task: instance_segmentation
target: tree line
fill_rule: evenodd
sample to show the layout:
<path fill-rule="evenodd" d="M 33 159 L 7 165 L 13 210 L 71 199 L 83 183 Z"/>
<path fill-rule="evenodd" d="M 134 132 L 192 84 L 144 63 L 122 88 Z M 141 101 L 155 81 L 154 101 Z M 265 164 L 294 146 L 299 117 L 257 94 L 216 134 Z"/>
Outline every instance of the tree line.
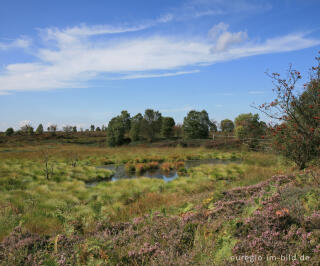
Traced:
<path fill-rule="evenodd" d="M 96 127 L 92 125 L 84 131 L 89 132 L 94 132 L 105 131 L 107 138 L 107 144 L 112 147 L 121 145 L 129 142 L 140 141 L 146 141 L 151 142 L 157 139 L 169 139 L 173 137 L 187 139 L 207 139 L 210 132 L 215 133 L 220 127 L 220 131 L 224 134 L 235 134 L 241 139 L 249 137 L 256 137 L 265 134 L 266 124 L 259 120 L 259 115 L 250 113 L 240 115 L 233 121 L 229 119 L 221 120 L 220 125 L 215 121 L 210 119 L 206 110 L 198 111 L 192 110 L 184 117 L 183 124 L 176 124 L 175 120 L 171 117 L 163 116 L 159 111 L 151 109 L 146 109 L 144 114 L 139 113 L 133 116 L 124 109 L 119 115 L 114 117 L 109 121 L 108 126 Z M 22 126 L 16 133 L 12 127 L 8 128 L 5 132 L 6 137 L 16 134 L 29 135 L 40 135 L 46 132 L 55 135 L 58 130 L 58 125 L 52 125 L 48 126 L 46 131 L 41 123 L 35 130 L 29 123 Z M 77 126 L 66 125 L 62 127 L 62 131 L 66 134 L 70 134 L 78 132 Z"/>

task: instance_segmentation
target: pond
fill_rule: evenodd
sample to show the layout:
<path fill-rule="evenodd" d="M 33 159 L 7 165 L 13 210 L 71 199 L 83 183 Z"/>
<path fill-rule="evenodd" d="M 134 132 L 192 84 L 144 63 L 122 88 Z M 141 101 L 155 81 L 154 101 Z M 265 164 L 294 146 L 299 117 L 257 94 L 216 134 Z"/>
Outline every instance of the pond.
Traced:
<path fill-rule="evenodd" d="M 124 164 L 119 165 L 113 164 L 98 167 L 114 171 L 111 179 L 107 181 L 116 181 L 120 179 L 128 179 L 141 177 L 156 178 L 162 179 L 166 182 L 171 181 L 179 177 L 179 173 L 176 169 L 169 171 L 164 171 L 160 169 L 156 169 L 148 170 L 140 174 L 133 172 L 127 172 Z M 200 165 L 207 164 L 226 164 L 239 162 L 234 160 L 230 161 L 231 160 L 208 159 L 201 159 L 199 160 L 191 160 L 185 161 L 185 168 L 188 169 L 192 167 L 196 167 Z M 90 186 L 94 186 L 101 182 L 106 182 L 105 180 L 103 181 L 99 181 L 89 182 L 85 185 Z"/>

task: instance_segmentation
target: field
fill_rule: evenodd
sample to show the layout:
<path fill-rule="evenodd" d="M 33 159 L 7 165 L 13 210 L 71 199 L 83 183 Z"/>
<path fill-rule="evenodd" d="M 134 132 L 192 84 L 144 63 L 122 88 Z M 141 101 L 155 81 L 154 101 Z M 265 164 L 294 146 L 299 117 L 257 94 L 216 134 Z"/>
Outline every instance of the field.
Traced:
<path fill-rule="evenodd" d="M 0 149 L 0 265 L 191 265 L 221 265 L 244 262 L 240 255 L 261 255 L 265 261 L 267 257 L 288 254 L 308 256 L 307 263 L 316 265 L 320 258 L 320 217 L 319 184 L 314 172 L 298 171 L 294 165 L 277 154 L 247 151 L 239 148 L 220 149 L 205 147 L 157 147 L 141 145 L 106 148 L 102 145 L 96 145 L 49 142 L 38 144 L 4 143 Z M 142 172 L 140 178 L 111 181 L 112 171 L 99 167 L 111 164 L 124 165 L 132 170 Z M 160 179 L 143 177 L 143 171 L 151 167 L 179 169 L 179 177 L 169 182 Z M 183 166 L 187 160 L 212 159 L 222 159 L 226 164 L 205 164 L 187 169 Z M 276 261 L 269 265 L 291 264 L 292 261 Z M 87 185 L 94 181 L 96 186 Z"/>

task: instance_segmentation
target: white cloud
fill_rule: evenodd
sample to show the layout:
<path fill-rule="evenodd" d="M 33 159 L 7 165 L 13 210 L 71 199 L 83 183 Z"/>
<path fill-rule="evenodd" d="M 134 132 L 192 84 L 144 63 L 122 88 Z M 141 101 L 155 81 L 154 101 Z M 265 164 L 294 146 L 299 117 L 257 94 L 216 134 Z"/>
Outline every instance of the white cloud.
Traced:
<path fill-rule="evenodd" d="M 240 43 L 247 39 L 247 33 L 245 32 L 229 33 L 231 32 L 225 32 L 221 34 L 217 40 L 215 45 L 213 49 L 215 50 L 213 51 L 221 52 L 225 50 L 232 45 Z"/>
<path fill-rule="evenodd" d="M 119 35 L 115 40 L 110 38 L 110 34 L 142 29 L 138 27 L 123 28 L 107 26 L 88 26 L 84 25 L 60 30 L 56 28 L 41 31 L 45 46 L 34 51 L 36 58 L 30 63 L 8 64 L 0 74 L 0 93 L 8 93 L 12 91 L 46 90 L 64 88 L 88 87 L 91 80 L 146 78 L 172 76 L 195 73 L 200 70 L 189 70 L 191 68 L 214 64 L 220 62 L 254 55 L 298 50 L 320 44 L 319 40 L 308 38 L 303 33 L 291 34 L 270 39 L 261 42 L 245 41 L 246 33 L 241 31 L 234 33 L 227 31 L 228 25 L 221 23 L 210 29 L 208 38 L 201 39 L 155 35 L 140 37 L 136 35 L 130 38 Z"/>
<path fill-rule="evenodd" d="M 29 120 L 24 120 L 19 122 L 19 126 L 20 128 L 27 125 L 31 125 L 33 123 Z"/>
<path fill-rule="evenodd" d="M 247 39 L 247 33 L 242 31 L 234 33 L 227 31 L 228 27 L 230 26 L 222 22 L 216 25 L 215 25 L 209 30 L 208 35 L 215 43 L 214 48 L 213 46 L 212 51 L 219 52 L 221 52 L 225 50 L 231 46 L 235 44 L 241 43 Z"/>
<path fill-rule="evenodd" d="M 24 49 L 29 47 L 31 44 L 31 40 L 27 38 L 23 37 L 19 38 L 10 42 L 0 42 L 0 50 L 7 50 L 16 48 L 20 48 Z"/>
<path fill-rule="evenodd" d="M 229 27 L 229 25 L 222 22 L 220 22 L 220 23 L 213 26 L 208 32 L 208 36 L 215 41 L 219 36 L 220 35 L 222 34 L 220 33 L 226 32 Z"/>
<path fill-rule="evenodd" d="M 129 79 L 146 78 L 153 78 L 164 77 L 168 77 L 182 75 L 190 74 L 194 73 L 198 73 L 201 71 L 199 70 L 192 70 L 190 71 L 182 71 L 174 72 L 164 73 L 146 74 L 139 74 L 127 75 L 123 77 L 119 78 L 122 79 Z M 119 79 L 118 77 L 117 79 Z"/>

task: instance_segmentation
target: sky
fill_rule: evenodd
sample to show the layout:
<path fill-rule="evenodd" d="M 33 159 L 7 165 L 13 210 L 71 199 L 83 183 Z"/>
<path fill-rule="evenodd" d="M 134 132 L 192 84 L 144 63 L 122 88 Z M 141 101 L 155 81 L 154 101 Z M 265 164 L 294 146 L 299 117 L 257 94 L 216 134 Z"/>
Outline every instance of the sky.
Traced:
<path fill-rule="evenodd" d="M 106 125 L 111 118 L 126 109 L 132 116 L 148 108 L 159 110 L 163 116 L 172 116 L 179 124 L 190 110 L 207 110 L 211 119 L 218 121 L 226 118 L 233 119 L 241 113 L 258 112 L 251 106 L 274 99 L 272 82 L 265 72 L 285 74 L 290 64 L 302 73 L 305 81 L 320 49 L 320 0 L 277 0 L 273 1 L 245 0 L 119 0 L 115 1 L 91 0 L 46 1 L 40 0 L 1 0 L 0 7 L 0 131 L 12 126 L 15 130 L 27 123 L 36 127 L 40 122 L 45 126 L 56 123 L 60 129 L 65 125 L 75 125 L 86 129 L 92 124 L 97 126 Z"/>

